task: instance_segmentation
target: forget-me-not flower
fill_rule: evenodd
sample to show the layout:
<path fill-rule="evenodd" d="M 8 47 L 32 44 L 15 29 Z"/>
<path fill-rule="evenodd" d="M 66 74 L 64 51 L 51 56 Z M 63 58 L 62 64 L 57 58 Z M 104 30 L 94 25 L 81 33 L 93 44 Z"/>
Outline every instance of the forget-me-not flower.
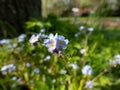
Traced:
<path fill-rule="evenodd" d="M 23 42 L 27 35 L 25 34 L 20 34 L 22 35 L 18 36 L 18 42 Z"/>
<path fill-rule="evenodd" d="M 35 44 L 37 41 L 38 43 L 39 37 L 40 36 L 33 34 L 29 40 L 29 41 L 31 44 Z"/>
<path fill-rule="evenodd" d="M 66 49 L 67 45 L 69 41 L 66 39 L 65 38 L 65 37 L 57 34 L 53 35 L 54 34 L 51 34 L 47 37 L 49 38 L 44 41 L 44 45 L 47 47 L 50 52 L 54 53 L 58 53 L 64 49 Z"/>
<path fill-rule="evenodd" d="M 120 54 L 115 55 L 114 57 L 118 64 L 120 64 Z"/>
<path fill-rule="evenodd" d="M 1 41 L 0 39 L 0 44 L 8 44 L 12 41 L 9 39 L 2 39 Z"/>
<path fill-rule="evenodd" d="M 87 81 L 85 87 L 87 88 L 91 88 L 89 89 L 93 88 L 94 85 L 92 81 Z"/>
<path fill-rule="evenodd" d="M 92 75 L 93 71 L 90 65 L 86 65 L 81 69 L 83 70 L 81 70 L 83 75 Z"/>

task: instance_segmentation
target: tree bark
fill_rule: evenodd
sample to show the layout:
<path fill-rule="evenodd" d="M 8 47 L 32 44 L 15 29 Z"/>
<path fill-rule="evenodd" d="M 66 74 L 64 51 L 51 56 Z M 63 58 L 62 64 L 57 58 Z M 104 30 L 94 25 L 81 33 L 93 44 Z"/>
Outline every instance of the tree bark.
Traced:
<path fill-rule="evenodd" d="M 18 31 L 16 32 L 20 33 L 24 32 L 24 28 L 23 25 L 24 27 L 23 23 L 28 20 L 29 20 L 30 17 L 39 18 L 41 15 L 41 0 L 0 0 L 0 19 L 2 22 L 3 23 L 7 23 L 11 24 L 9 25 L 13 27 Z M 2 28 L 0 25 L 0 29 Z"/>

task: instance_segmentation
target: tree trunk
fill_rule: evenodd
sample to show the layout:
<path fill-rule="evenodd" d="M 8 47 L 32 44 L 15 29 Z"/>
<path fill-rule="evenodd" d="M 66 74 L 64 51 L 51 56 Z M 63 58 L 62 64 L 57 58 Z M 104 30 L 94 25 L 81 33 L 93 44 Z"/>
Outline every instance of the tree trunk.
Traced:
<path fill-rule="evenodd" d="M 0 21 L 1 19 L 0 23 L 2 22 L 2 23 L 6 23 L 10 25 L 12 27 L 14 27 L 15 31 L 16 29 L 18 33 L 20 33 L 24 32 L 24 26 L 23 28 L 24 24 L 22 24 L 30 18 L 30 17 L 39 18 L 41 15 L 41 0 L 0 0 Z M 0 25 L 0 29 L 2 29 L 2 28 L 1 24 Z"/>

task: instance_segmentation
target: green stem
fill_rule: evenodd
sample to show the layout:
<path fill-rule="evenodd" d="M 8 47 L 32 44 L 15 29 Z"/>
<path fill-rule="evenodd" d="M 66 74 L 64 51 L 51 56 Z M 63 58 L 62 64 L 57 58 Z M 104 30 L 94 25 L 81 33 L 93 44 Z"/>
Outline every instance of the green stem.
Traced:
<path fill-rule="evenodd" d="M 68 73 L 72 75 L 72 74 L 68 67 L 68 63 L 66 62 L 65 58 L 61 53 L 60 56 L 61 56 L 65 66 L 68 72 Z"/>
<path fill-rule="evenodd" d="M 93 83 L 95 81 L 101 76 L 110 70 L 112 67 L 107 67 L 109 68 L 105 69 L 95 77 L 92 81 Z"/>
<path fill-rule="evenodd" d="M 83 90 L 84 81 L 83 78 L 80 82 L 80 86 L 79 86 L 78 90 Z"/>

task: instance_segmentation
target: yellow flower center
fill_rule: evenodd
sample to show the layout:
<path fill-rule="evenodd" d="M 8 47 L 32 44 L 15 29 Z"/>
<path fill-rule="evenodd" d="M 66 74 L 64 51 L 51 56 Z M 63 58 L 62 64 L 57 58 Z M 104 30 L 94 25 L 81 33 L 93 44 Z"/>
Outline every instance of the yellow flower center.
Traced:
<path fill-rule="evenodd" d="M 59 44 L 62 45 L 63 43 L 63 41 L 59 41 Z"/>
<path fill-rule="evenodd" d="M 33 41 L 37 41 L 37 38 L 33 38 Z"/>
<path fill-rule="evenodd" d="M 53 43 L 49 45 L 52 47 L 50 48 L 54 48 L 55 46 L 55 44 Z"/>

